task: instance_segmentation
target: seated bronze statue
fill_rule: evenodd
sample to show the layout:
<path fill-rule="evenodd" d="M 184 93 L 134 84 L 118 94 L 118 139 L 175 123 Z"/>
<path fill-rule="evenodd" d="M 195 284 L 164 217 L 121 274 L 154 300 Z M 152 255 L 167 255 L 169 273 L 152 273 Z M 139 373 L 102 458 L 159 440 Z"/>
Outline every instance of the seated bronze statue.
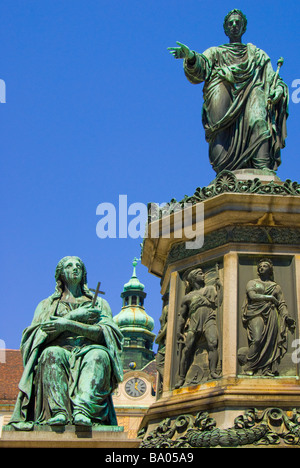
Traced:
<path fill-rule="evenodd" d="M 123 337 L 113 320 L 109 304 L 100 296 L 93 305 L 93 295 L 87 286 L 87 275 L 85 265 L 78 257 L 65 257 L 58 263 L 55 274 L 56 284 L 55 292 L 37 306 L 31 325 L 24 330 L 21 342 L 24 370 L 19 386 L 20 390 L 12 417 L 9 424 L 20 430 L 30 430 L 37 424 L 62 425 L 71 424 L 89 426 L 93 424 L 110 425 L 118 425 L 111 397 L 112 393 L 122 379 L 123 372 L 120 357 Z"/>

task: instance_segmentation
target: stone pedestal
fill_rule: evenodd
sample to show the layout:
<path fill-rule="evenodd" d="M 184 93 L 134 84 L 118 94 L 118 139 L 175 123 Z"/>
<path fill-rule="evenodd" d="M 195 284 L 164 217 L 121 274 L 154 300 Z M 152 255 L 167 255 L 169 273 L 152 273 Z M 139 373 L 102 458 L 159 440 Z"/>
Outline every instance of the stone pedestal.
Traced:
<path fill-rule="evenodd" d="M 161 218 L 151 219 L 143 246 L 142 263 L 148 267 L 149 272 L 161 277 L 161 295 L 169 294 L 167 334 L 165 344 L 165 359 L 162 389 L 158 399 L 149 409 L 142 423 L 145 432 L 143 446 L 180 446 L 185 443 L 189 446 L 201 446 L 200 438 L 204 438 L 206 446 L 248 446 L 252 444 L 297 446 L 300 439 L 299 411 L 300 407 L 300 392 L 298 352 L 300 301 L 300 185 L 290 181 L 282 182 L 272 173 L 245 172 L 236 174 L 224 171 L 205 189 L 198 188 L 192 197 L 187 197 L 176 205 L 175 213 L 173 203 L 163 209 L 163 215 L 169 217 L 170 233 L 168 237 L 163 235 Z M 287 332 L 286 349 L 275 373 L 267 375 L 262 372 L 246 373 L 240 356 L 241 350 L 248 347 L 247 331 L 242 322 L 242 314 L 247 285 L 250 280 L 257 278 L 257 264 L 264 257 L 270 258 L 274 266 L 274 281 L 281 287 L 289 315 L 296 321 L 295 329 Z M 200 267 L 204 271 L 206 285 L 214 285 L 218 277 L 224 296 L 215 301 L 216 324 L 218 332 L 218 376 L 212 378 L 209 367 L 208 348 L 200 337 L 194 348 L 193 360 L 189 368 L 183 385 L 178 385 L 179 359 L 186 341 L 178 342 L 178 328 L 180 307 L 187 288 L 186 275 L 189 270 Z M 191 226 L 194 232 L 201 232 L 202 219 L 197 219 L 197 207 L 200 203 L 204 208 L 204 245 L 194 249 L 186 249 L 188 239 L 183 234 L 180 238 L 178 218 L 181 209 L 192 211 Z M 243 431 L 244 436 L 239 438 L 238 431 Z M 215 437 L 210 441 L 213 427 Z"/>
<path fill-rule="evenodd" d="M 129 439 L 122 426 L 101 426 L 90 428 L 79 427 L 70 425 L 68 426 L 55 427 L 45 426 L 35 426 L 34 430 L 30 431 L 18 431 L 9 426 L 4 426 L 0 439 L 0 448 L 112 448 L 116 449 L 127 448 L 136 448 L 140 446 L 141 441 L 137 439 Z"/>

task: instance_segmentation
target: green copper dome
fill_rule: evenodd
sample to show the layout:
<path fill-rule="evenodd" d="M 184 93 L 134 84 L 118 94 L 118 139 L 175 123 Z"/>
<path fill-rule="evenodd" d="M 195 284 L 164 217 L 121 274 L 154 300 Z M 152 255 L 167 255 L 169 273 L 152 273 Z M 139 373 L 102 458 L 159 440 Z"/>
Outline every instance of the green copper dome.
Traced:
<path fill-rule="evenodd" d="M 115 324 L 117 324 L 121 331 L 125 329 L 129 331 L 129 330 L 133 331 L 137 331 L 141 329 L 152 331 L 154 327 L 154 320 L 146 312 L 143 307 L 137 306 L 126 306 L 122 308 L 120 313 L 114 317 Z"/>
<path fill-rule="evenodd" d="M 133 261 L 133 273 L 131 278 L 128 283 L 125 284 L 121 296 L 123 299 L 123 306 L 120 313 L 114 317 L 114 320 L 121 330 L 134 331 L 143 330 L 152 331 L 154 327 L 154 320 L 146 312 L 144 308 L 144 299 L 147 295 L 144 291 L 144 286 L 139 280 L 136 275 L 136 268 L 138 260 L 135 258 Z"/>

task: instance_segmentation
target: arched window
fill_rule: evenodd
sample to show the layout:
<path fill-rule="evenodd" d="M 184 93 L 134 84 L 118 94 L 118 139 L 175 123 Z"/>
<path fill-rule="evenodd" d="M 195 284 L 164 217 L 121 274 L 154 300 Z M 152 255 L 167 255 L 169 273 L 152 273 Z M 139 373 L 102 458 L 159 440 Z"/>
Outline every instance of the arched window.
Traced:
<path fill-rule="evenodd" d="M 137 305 L 137 296 L 132 296 L 131 301 L 131 305 Z"/>

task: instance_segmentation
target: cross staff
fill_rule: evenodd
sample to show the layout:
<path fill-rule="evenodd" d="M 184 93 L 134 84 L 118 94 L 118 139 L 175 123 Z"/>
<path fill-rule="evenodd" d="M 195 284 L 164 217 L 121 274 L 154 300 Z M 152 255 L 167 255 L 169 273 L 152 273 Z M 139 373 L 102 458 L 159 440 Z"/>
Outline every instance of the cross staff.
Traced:
<path fill-rule="evenodd" d="M 101 282 L 98 282 L 96 290 L 92 289 L 89 290 L 94 291 L 95 291 L 95 292 L 92 303 L 92 307 L 96 306 L 95 305 L 98 294 L 102 294 L 105 295 L 105 292 L 101 291 L 100 292 L 100 288 Z"/>

